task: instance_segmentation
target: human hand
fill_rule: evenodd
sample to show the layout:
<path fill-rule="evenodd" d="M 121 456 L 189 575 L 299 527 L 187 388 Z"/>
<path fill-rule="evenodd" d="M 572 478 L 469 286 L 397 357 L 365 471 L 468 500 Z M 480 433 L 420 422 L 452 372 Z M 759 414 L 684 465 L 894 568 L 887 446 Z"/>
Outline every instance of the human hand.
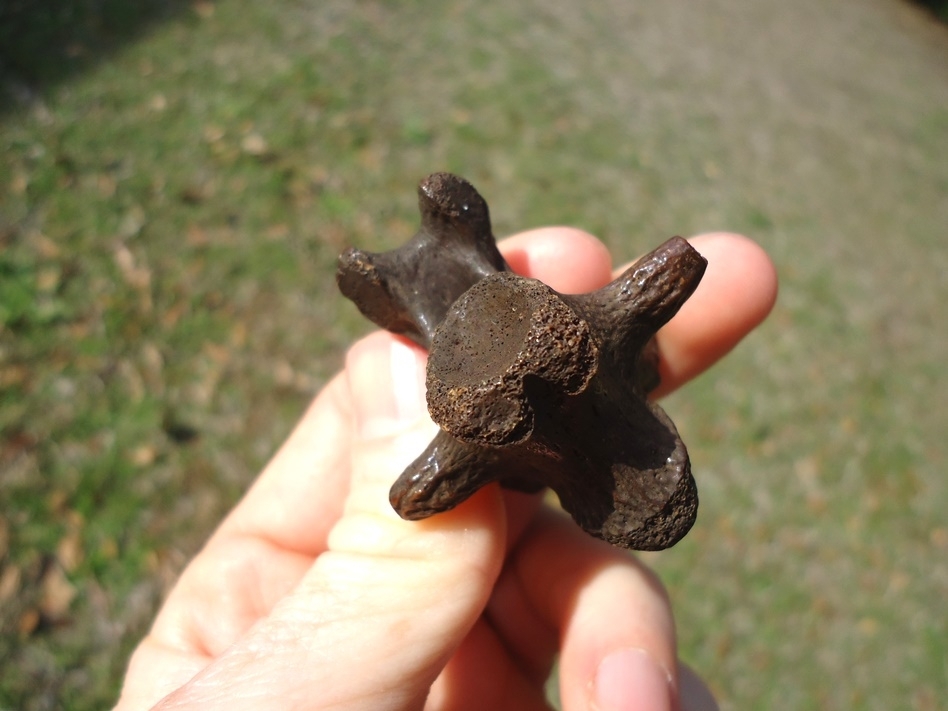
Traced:
<path fill-rule="evenodd" d="M 543 685 L 558 654 L 561 704 L 565 710 L 713 708 L 713 701 L 693 675 L 679 670 L 671 609 L 659 580 L 632 556 L 588 536 L 562 514 L 540 504 L 540 498 L 487 486 L 456 509 L 419 522 L 403 522 L 388 504 L 388 488 L 436 432 L 424 407 L 424 352 L 387 333 L 374 333 L 352 346 L 344 369 L 318 396 L 284 446 L 185 571 L 132 658 L 117 710 L 159 709 L 547 709 Z M 695 376 L 724 354 L 767 315 L 775 297 L 776 279 L 770 260 L 752 243 L 733 234 L 694 237 L 692 243 L 710 262 L 702 284 L 678 314 L 659 334 L 663 394 Z M 600 287 L 611 279 L 610 255 L 596 239 L 575 230 L 548 227 L 504 241 L 500 249 L 515 271 L 541 279 L 560 292 L 585 292 Z"/>

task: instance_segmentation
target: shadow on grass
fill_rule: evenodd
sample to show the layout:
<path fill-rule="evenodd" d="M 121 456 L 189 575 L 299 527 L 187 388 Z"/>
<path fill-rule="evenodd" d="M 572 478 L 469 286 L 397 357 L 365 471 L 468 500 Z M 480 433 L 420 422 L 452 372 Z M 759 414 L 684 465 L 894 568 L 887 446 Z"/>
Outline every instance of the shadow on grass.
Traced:
<path fill-rule="evenodd" d="M 948 0 L 910 0 L 915 4 L 923 7 L 929 10 L 935 17 L 943 22 L 948 23 Z"/>
<path fill-rule="evenodd" d="M 108 59 L 112 53 L 143 35 L 155 24 L 176 17 L 194 6 L 193 0 L 1 0 L 0 5 L 0 115 L 56 85 Z"/>

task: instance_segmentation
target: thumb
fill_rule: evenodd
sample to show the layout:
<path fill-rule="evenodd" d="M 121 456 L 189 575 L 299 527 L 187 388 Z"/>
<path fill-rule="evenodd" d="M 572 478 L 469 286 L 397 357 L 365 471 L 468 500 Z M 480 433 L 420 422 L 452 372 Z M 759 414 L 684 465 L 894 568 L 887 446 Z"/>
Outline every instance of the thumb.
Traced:
<path fill-rule="evenodd" d="M 356 423 L 353 448 L 351 489 L 343 515 L 328 538 L 329 553 L 321 557 L 316 566 L 319 584 L 333 583 L 374 595 L 357 603 L 352 611 L 359 620 L 376 615 L 373 636 L 364 636 L 365 649 L 386 662 L 392 675 L 387 687 L 371 708 L 406 708 L 406 703 L 392 703 L 393 698 L 421 699 L 486 605 L 503 562 L 506 521 L 498 488 L 490 487 L 458 508 L 423 521 L 410 522 L 400 519 L 389 503 L 389 489 L 399 474 L 422 452 L 438 430 L 428 417 L 424 397 L 425 351 L 383 332 L 362 340 L 348 353 L 346 365 Z M 373 682 L 381 685 L 380 668 L 374 668 Z M 412 678 L 414 687 L 396 692 Z M 365 659 L 361 652 L 352 659 Z"/>
<path fill-rule="evenodd" d="M 248 708 L 421 709 L 431 685 L 485 607 L 504 558 L 505 520 L 501 496 L 495 487 L 486 488 L 454 510 L 420 522 L 402 521 L 388 503 L 388 489 L 398 475 L 424 448 L 435 431 L 423 408 L 424 352 L 380 332 L 365 339 L 351 349 L 346 365 L 356 426 L 352 446 L 351 488 L 343 514 L 329 535 L 328 550 L 319 556 L 295 589 L 244 637 L 202 673 L 190 686 L 188 703 L 201 700 L 201 708 L 234 707 L 246 703 Z M 223 677 L 228 679 L 226 699 L 195 698 L 192 694 L 219 689 Z"/>

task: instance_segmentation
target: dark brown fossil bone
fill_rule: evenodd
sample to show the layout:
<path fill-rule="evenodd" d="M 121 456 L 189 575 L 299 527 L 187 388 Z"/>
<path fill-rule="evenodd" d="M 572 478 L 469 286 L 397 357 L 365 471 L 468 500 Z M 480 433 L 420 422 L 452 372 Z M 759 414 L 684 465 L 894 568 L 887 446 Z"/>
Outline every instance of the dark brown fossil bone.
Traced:
<path fill-rule="evenodd" d="M 340 256 L 336 280 L 342 293 L 356 304 L 365 316 L 381 327 L 407 337 L 428 349 L 436 328 L 456 299 L 479 280 L 498 271 L 508 270 L 508 266 L 499 252 L 492 232 L 487 204 L 471 184 L 453 174 L 435 173 L 420 182 L 418 191 L 421 226 L 414 238 L 400 248 L 384 253 L 370 253 L 351 248 Z"/>
<path fill-rule="evenodd" d="M 659 550 L 673 545 L 690 530 L 697 512 L 697 493 L 686 449 L 669 417 L 646 396 L 658 383 L 657 356 L 652 335 L 676 313 L 700 282 L 707 262 L 683 239 L 675 237 L 642 258 L 605 288 L 583 295 L 561 295 L 540 282 L 512 274 L 495 247 L 486 203 L 472 186 L 461 178 L 443 173 L 429 176 L 418 186 L 422 225 L 414 240 L 398 250 L 377 255 L 350 249 L 340 257 L 337 279 L 341 290 L 374 322 L 430 348 L 427 376 L 429 412 L 441 430 L 425 451 L 394 483 L 389 497 L 402 518 L 416 520 L 453 508 L 487 483 L 497 481 L 509 487 L 532 492 L 549 485 L 582 529 L 615 545 L 640 550 Z"/>

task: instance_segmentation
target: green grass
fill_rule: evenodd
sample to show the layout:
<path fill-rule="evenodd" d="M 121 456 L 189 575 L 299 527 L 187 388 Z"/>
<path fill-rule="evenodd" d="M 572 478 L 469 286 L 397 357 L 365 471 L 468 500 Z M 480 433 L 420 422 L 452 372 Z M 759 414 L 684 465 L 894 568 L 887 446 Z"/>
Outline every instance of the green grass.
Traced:
<path fill-rule="evenodd" d="M 945 0 L 914 0 L 918 4 L 929 9 L 933 14 L 936 17 L 944 21 L 948 21 L 948 2 Z"/>
<path fill-rule="evenodd" d="M 893 1 L 712 3 L 707 9 L 677 4 L 408 3 L 140 3 L 136 11 L 76 0 L 47 15 L 10 4 L 29 32 L 13 33 L 9 13 L 0 26 L 0 546 L 0 709 L 101 708 L 113 702 L 127 657 L 180 569 L 293 425 L 306 402 L 339 364 L 346 344 L 369 328 L 334 291 L 333 259 L 349 243 L 373 249 L 398 244 L 415 230 L 414 183 L 426 173 L 445 168 L 469 177 L 487 197 L 499 235 L 542 224 L 569 223 L 598 233 L 623 261 L 672 235 L 725 228 L 749 233 L 775 256 L 783 284 L 773 318 L 720 366 L 666 403 L 690 447 L 703 504 L 697 527 L 675 550 L 647 557 L 662 573 L 676 605 L 683 656 L 707 676 L 726 708 L 933 709 L 948 693 L 948 623 L 941 609 L 948 590 L 948 485 L 944 477 L 948 412 L 942 365 L 948 344 L 939 314 L 948 298 L 948 161 L 948 31 L 911 6 Z"/>

